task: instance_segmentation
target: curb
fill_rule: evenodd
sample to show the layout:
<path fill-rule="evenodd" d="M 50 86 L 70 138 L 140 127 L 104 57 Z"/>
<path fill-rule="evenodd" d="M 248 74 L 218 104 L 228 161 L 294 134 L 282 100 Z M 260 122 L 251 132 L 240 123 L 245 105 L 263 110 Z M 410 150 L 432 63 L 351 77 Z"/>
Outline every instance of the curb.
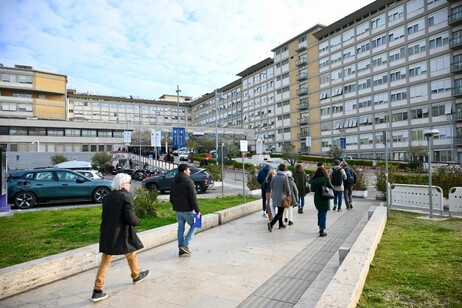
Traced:
<path fill-rule="evenodd" d="M 369 220 L 357 239 L 351 248 L 345 247 L 338 252 L 341 254 L 346 253 L 346 257 L 341 264 L 333 278 L 321 296 L 315 307 L 348 307 L 355 308 L 361 295 L 368 273 L 370 265 L 374 257 L 378 245 L 381 239 L 387 220 L 387 208 L 381 206 L 372 211 L 368 211 Z"/>
<path fill-rule="evenodd" d="M 95 244 L 47 257 L 0 269 L 0 299 L 15 295 L 26 291 L 79 273 L 99 266 L 100 261 L 99 244 Z M 202 224 L 202 228 L 196 231 L 201 232 L 261 210 L 261 200 L 256 200 L 251 202 L 203 216 Z M 142 252 L 173 241 L 177 241 L 177 223 L 137 233 L 145 247 L 137 252 Z M 125 256 L 114 256 L 112 260 L 117 260 Z"/>

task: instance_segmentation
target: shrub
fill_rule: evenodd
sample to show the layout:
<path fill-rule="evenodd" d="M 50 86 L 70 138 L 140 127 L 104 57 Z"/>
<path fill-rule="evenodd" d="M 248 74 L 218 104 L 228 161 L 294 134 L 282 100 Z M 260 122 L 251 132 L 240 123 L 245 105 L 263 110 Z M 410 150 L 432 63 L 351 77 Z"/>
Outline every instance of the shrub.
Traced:
<path fill-rule="evenodd" d="M 222 166 L 215 163 L 209 163 L 209 164 L 205 166 L 205 169 L 211 173 L 215 181 L 222 181 Z"/>
<path fill-rule="evenodd" d="M 68 161 L 68 159 L 62 154 L 56 154 L 52 156 L 51 157 L 51 163 L 54 165 Z"/>
<path fill-rule="evenodd" d="M 441 187 L 443 190 L 445 197 L 448 197 L 449 192 L 450 188 L 455 187 L 462 187 L 462 170 L 460 167 L 452 166 L 446 166 L 444 167 L 437 167 L 432 177 L 432 184 Z"/>
<path fill-rule="evenodd" d="M 454 166 L 447 166 L 443 167 L 437 167 L 435 172 L 432 175 L 432 185 L 442 187 L 444 197 L 448 197 L 450 188 L 455 187 L 462 187 L 462 170 Z M 389 182 L 393 184 L 403 184 L 424 185 L 428 185 L 428 174 L 412 173 L 398 174 L 396 165 L 389 165 Z M 385 171 L 381 171 L 376 173 L 377 178 L 375 186 L 377 191 L 385 192 L 386 188 L 385 181 Z"/>
<path fill-rule="evenodd" d="M 353 167 L 353 169 L 356 174 L 356 182 L 353 187 L 353 190 L 359 190 L 363 191 L 367 190 L 368 180 L 368 179 L 362 169 L 357 168 Z"/>
<path fill-rule="evenodd" d="M 134 193 L 134 206 L 136 215 L 140 218 L 143 218 L 147 216 L 158 217 L 160 212 L 156 209 L 159 204 L 157 200 L 158 194 L 157 190 L 149 191 L 142 188 L 135 188 Z"/>
<path fill-rule="evenodd" d="M 249 170 L 249 174 L 247 180 L 247 187 L 251 190 L 255 190 L 260 188 L 261 186 L 257 181 L 257 170 L 256 168 L 252 166 Z"/>
<path fill-rule="evenodd" d="M 107 152 L 97 152 L 92 158 L 92 165 L 93 169 L 101 169 L 108 173 L 111 172 L 112 168 L 112 156 Z"/>

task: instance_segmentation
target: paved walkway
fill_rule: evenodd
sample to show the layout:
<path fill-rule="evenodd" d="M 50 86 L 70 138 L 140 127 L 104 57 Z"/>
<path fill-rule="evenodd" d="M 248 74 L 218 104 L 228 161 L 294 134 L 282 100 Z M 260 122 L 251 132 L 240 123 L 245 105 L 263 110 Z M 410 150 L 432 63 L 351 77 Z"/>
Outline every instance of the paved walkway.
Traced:
<path fill-rule="evenodd" d="M 96 269 L 83 272 L 79 274 L 0 301 L 0 307 L 92 307 L 96 305 L 103 307 L 205 307 L 313 307 L 338 268 L 338 247 L 343 246 L 351 246 L 367 221 L 367 212 L 371 205 L 378 203 L 374 200 L 355 200 L 353 211 L 328 212 L 327 221 L 328 237 L 320 238 L 318 234 L 316 211 L 313 205 L 313 196 L 309 195 L 305 213 L 300 215 L 294 211 L 294 225 L 282 230 L 275 228 L 272 233 L 268 232 L 266 221 L 259 212 L 203 232 L 197 233 L 190 245 L 192 253 L 191 257 L 178 257 L 177 244 L 173 242 L 139 253 L 139 262 L 142 269 L 150 269 L 153 274 L 145 281 L 136 285 L 132 285 L 128 266 L 124 259 L 114 261 L 109 269 L 104 290 L 109 294 L 109 298 L 96 304 L 90 301 Z"/>

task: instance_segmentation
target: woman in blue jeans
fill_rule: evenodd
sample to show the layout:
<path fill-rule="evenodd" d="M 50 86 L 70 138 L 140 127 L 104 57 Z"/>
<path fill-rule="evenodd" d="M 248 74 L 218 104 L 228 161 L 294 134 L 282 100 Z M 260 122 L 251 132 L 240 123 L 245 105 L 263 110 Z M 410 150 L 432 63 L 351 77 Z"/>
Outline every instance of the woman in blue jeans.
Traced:
<path fill-rule="evenodd" d="M 330 181 L 327 172 L 324 167 L 322 162 L 320 162 L 312 178 L 309 182 L 311 185 L 311 189 L 314 193 L 314 202 L 315 206 L 318 211 L 318 216 L 319 236 L 323 237 L 327 235 L 326 231 L 326 221 L 327 211 L 330 210 L 330 199 L 323 199 L 321 189 L 323 185 L 328 187 L 333 188 L 333 186 Z"/>

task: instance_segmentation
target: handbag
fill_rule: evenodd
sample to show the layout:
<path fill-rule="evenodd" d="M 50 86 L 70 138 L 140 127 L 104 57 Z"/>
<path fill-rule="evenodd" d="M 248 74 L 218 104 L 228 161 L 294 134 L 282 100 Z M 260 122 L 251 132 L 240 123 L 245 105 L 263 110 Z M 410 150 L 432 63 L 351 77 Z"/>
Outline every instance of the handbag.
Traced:
<path fill-rule="evenodd" d="M 321 188 L 321 198 L 324 199 L 331 200 L 329 199 L 334 199 L 334 194 L 333 189 L 326 186 L 326 182 L 324 180 L 323 186 Z"/>
<path fill-rule="evenodd" d="M 292 203 L 292 198 L 289 196 L 285 196 L 283 200 L 282 204 L 284 208 L 290 208 Z"/>
<path fill-rule="evenodd" d="M 286 195 L 283 200 L 282 205 L 285 208 L 290 208 L 292 203 L 292 199 L 290 195 Z M 286 179 L 288 183 L 288 179 L 286 177 Z M 284 187 L 284 193 L 285 191 L 285 185 Z"/>

